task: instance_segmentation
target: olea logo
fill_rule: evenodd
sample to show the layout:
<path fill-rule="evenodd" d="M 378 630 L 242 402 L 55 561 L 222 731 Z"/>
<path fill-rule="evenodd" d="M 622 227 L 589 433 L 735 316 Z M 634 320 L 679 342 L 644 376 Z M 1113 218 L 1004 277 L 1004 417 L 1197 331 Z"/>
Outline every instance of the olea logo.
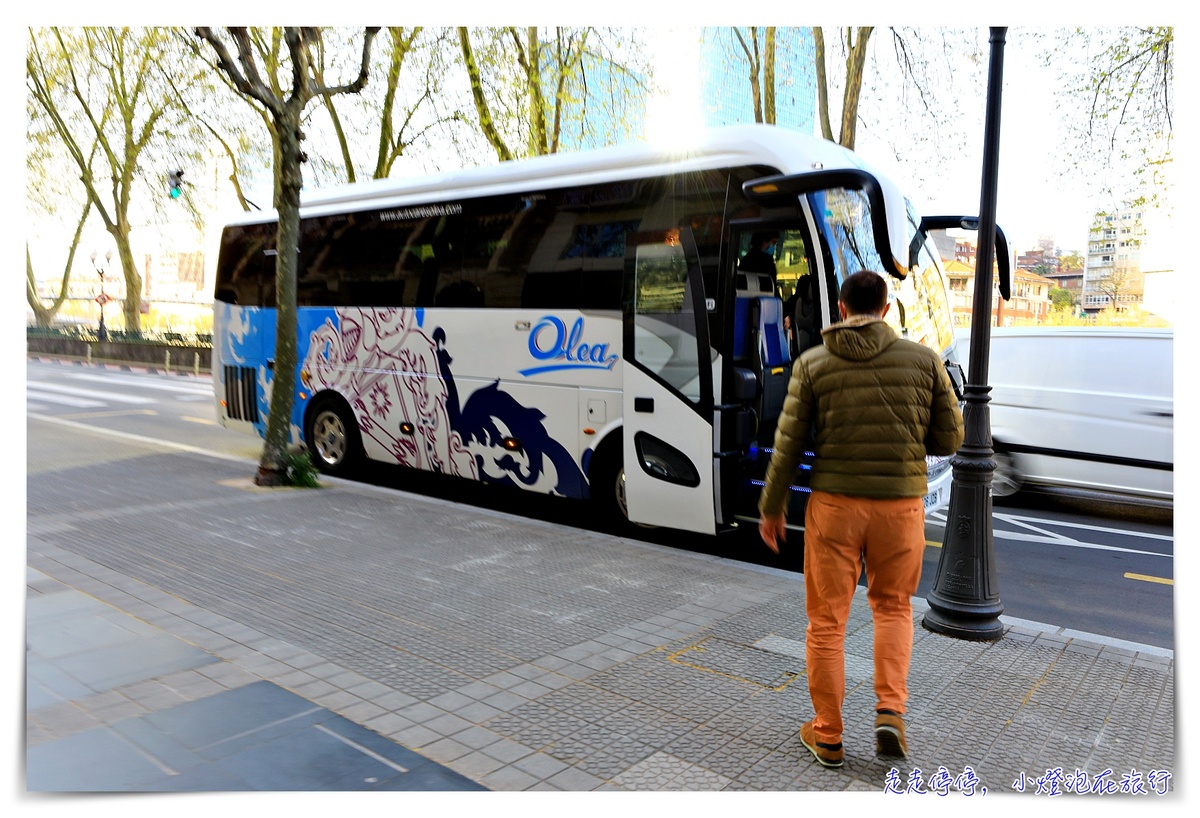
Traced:
<path fill-rule="evenodd" d="M 582 317 L 576 319 L 569 331 L 563 321 L 554 316 L 544 316 L 530 331 L 528 345 L 530 356 L 544 364 L 521 370 L 519 374 L 526 376 L 553 371 L 573 369 L 590 369 L 611 370 L 619 356 L 608 352 L 608 343 L 590 344 L 583 342 L 584 322 Z"/>

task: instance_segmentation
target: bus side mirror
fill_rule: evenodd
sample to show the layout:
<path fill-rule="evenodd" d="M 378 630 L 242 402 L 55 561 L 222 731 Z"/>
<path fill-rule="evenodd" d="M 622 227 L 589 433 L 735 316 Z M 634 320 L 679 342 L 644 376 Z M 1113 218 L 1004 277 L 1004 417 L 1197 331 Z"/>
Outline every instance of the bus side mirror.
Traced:
<path fill-rule="evenodd" d="M 959 363 L 952 361 L 945 361 L 944 364 L 950 378 L 951 383 L 957 399 L 960 404 L 965 401 L 965 388 L 966 380 L 963 367 Z"/>
<path fill-rule="evenodd" d="M 917 267 L 918 261 L 918 254 L 927 239 L 929 231 L 956 228 L 978 231 L 979 225 L 979 217 L 957 216 L 925 216 L 922 220 L 910 244 L 909 251 L 909 268 Z M 998 287 L 1001 297 L 1005 300 L 1011 300 L 1011 264 L 1006 237 L 1002 229 L 996 224 L 995 249 L 995 260 L 998 276 Z"/>

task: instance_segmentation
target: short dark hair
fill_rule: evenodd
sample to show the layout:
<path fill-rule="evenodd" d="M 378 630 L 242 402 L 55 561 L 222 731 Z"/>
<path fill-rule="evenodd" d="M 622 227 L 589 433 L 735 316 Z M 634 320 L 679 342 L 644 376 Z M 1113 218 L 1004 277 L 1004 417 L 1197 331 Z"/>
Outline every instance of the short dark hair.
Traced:
<path fill-rule="evenodd" d="M 867 314 L 876 315 L 881 313 L 888 301 L 888 291 L 887 284 L 882 275 L 873 271 L 861 270 L 847 277 L 839 289 L 839 301 L 844 304 L 849 313 L 855 315 Z"/>

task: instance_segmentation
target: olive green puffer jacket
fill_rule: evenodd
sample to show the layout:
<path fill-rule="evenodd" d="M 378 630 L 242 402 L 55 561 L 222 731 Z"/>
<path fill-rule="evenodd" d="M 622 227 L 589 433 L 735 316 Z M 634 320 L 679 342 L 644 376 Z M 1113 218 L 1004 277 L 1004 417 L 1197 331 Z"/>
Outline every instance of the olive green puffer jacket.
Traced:
<path fill-rule="evenodd" d="M 784 510 L 788 488 L 812 431 L 815 435 L 815 457 L 810 484 L 813 490 L 871 498 L 921 497 L 927 492 L 925 455 L 951 455 L 963 442 L 963 421 L 949 377 L 938 355 L 922 345 L 901 339 L 883 319 L 872 316 L 853 316 L 822 331 L 824 345 L 807 350 L 794 364 L 775 438 L 775 448 L 759 503 L 760 513 L 774 514 Z"/>

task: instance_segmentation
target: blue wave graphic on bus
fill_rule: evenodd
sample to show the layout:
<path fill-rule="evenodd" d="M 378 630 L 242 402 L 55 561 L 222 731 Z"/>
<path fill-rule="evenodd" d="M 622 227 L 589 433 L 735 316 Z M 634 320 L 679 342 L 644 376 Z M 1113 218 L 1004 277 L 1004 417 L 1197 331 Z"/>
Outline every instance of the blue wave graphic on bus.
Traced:
<path fill-rule="evenodd" d="M 306 308 L 299 311 L 300 358 L 296 383 L 304 388 L 293 405 L 291 439 L 300 443 L 307 405 L 318 392 L 332 389 L 347 398 L 365 443 L 371 443 L 372 456 L 413 468 L 577 498 L 588 498 L 588 481 L 575 457 L 547 430 L 542 410 L 522 404 L 496 380 L 462 398 L 451 367 L 448 339 L 442 326 L 426 327 L 427 315 L 421 310 L 351 308 Z M 275 309 L 221 305 L 216 308 L 217 337 L 221 340 L 215 377 L 224 378 L 223 365 L 251 368 L 257 381 L 250 422 L 263 436 L 276 374 L 265 362 L 275 357 Z M 573 356 L 580 350 L 581 325 L 575 330 Z M 562 327 L 563 338 L 571 339 L 573 334 Z M 545 358 L 550 361 L 558 351 L 549 350 Z"/>
<path fill-rule="evenodd" d="M 609 345 L 605 343 L 591 345 L 582 342 L 584 323 L 582 316 L 576 319 L 569 332 L 564 322 L 557 317 L 548 315 L 543 317 L 532 329 L 529 336 L 528 347 L 530 355 L 536 360 L 548 362 L 543 365 L 520 370 L 519 374 L 527 377 L 531 375 L 554 371 L 578 369 L 594 369 L 610 371 L 620 356 L 608 351 Z"/>
<path fill-rule="evenodd" d="M 447 386 L 447 411 L 450 427 L 475 455 L 477 475 L 481 481 L 508 485 L 520 488 L 531 488 L 548 479 L 554 479 L 553 494 L 586 499 L 589 495 L 587 482 L 579 466 L 566 448 L 551 436 L 542 421 L 547 417 L 541 410 L 521 404 L 511 395 L 501 390 L 499 379 L 473 392 L 460 409 L 457 386 L 450 367 L 452 360 L 446 347 L 446 332 L 440 326 L 432 333 L 441 377 Z M 519 441 L 519 448 L 511 449 L 504 445 L 505 440 Z M 547 463 L 554 469 L 548 473 Z"/>
<path fill-rule="evenodd" d="M 589 496 L 588 482 L 578 461 L 546 428 L 544 411 L 521 403 L 495 381 L 462 398 L 453 373 L 446 332 L 441 326 L 428 327 L 425 311 L 351 308 L 307 308 L 298 311 L 299 355 L 296 380 L 302 391 L 293 405 L 291 440 L 302 440 L 305 411 L 313 395 L 328 389 L 345 396 L 373 456 L 408 467 L 583 499 Z M 275 373 L 266 362 L 275 356 L 275 310 L 218 304 L 216 348 L 222 364 L 253 369 L 257 383 L 251 421 L 260 435 L 264 435 Z M 575 354 L 579 349 L 580 327 L 575 333 Z M 225 371 L 219 366 L 213 374 L 222 379 Z M 563 338 L 573 337 L 563 327 Z"/>

